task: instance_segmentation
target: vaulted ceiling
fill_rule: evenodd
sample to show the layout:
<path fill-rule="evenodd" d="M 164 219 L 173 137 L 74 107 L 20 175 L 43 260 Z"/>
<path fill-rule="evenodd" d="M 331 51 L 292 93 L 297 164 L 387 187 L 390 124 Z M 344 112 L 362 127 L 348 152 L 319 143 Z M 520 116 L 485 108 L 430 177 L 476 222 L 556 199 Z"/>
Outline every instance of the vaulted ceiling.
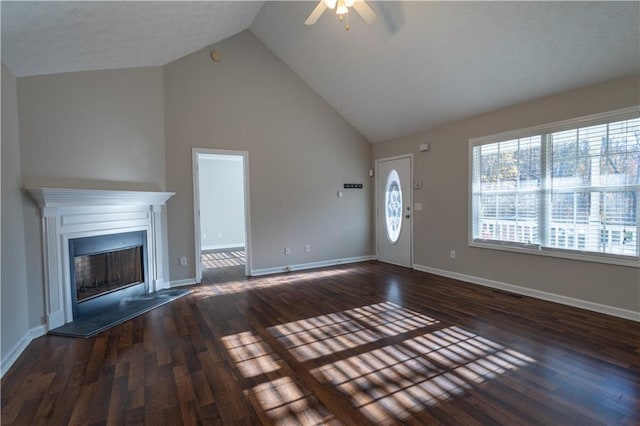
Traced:
<path fill-rule="evenodd" d="M 249 28 L 263 2 L 169 2 L 123 1 L 119 2 L 101 1 L 64 1 L 58 2 L 2 1 L 0 11 L 2 19 L 2 60 L 16 76 L 24 76 L 64 72 L 162 65 Z"/>
<path fill-rule="evenodd" d="M 329 10 L 312 26 L 304 26 L 304 20 L 315 6 L 315 2 L 219 2 L 3 2 L 1 6 L 2 22 L 2 61 L 18 76 L 101 69 L 162 65 L 249 28 L 269 48 L 361 133 L 372 142 L 389 139 L 528 100 L 640 72 L 640 2 L 368 2 L 378 15 L 378 20 L 368 26 L 355 12 L 350 14 L 350 32 Z"/>

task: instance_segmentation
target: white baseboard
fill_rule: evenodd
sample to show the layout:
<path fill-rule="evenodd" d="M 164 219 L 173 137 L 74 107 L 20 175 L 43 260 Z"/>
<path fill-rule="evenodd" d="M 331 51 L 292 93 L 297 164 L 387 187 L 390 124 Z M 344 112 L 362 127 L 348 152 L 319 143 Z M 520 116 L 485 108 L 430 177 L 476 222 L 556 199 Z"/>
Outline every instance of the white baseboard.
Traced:
<path fill-rule="evenodd" d="M 38 326 L 33 328 L 29 330 L 29 333 L 32 339 L 45 335 L 47 332 L 47 326 L 43 324 L 43 325 Z"/>
<path fill-rule="evenodd" d="M 374 260 L 376 256 L 359 256 L 355 257 L 336 259 L 299 264 L 251 270 L 251 276 L 260 276 L 281 273 L 326 267 L 359 262 Z"/>
<path fill-rule="evenodd" d="M 6 373 L 19 357 L 31 342 L 32 340 L 45 334 L 47 331 L 45 324 L 28 330 L 22 338 L 16 344 L 1 362 L 0 371 L 0 377 L 3 377 L 5 373 Z"/>
<path fill-rule="evenodd" d="M 189 279 L 175 280 L 170 282 L 170 286 L 171 288 L 176 287 L 191 285 L 193 285 L 197 283 L 195 278 L 187 278 Z"/>
<path fill-rule="evenodd" d="M 615 307 L 556 294 L 528 288 L 506 283 L 445 270 L 414 264 L 413 269 L 467 282 L 493 288 L 495 288 L 522 295 L 588 310 L 613 316 L 635 321 L 640 322 L 640 312 Z"/>

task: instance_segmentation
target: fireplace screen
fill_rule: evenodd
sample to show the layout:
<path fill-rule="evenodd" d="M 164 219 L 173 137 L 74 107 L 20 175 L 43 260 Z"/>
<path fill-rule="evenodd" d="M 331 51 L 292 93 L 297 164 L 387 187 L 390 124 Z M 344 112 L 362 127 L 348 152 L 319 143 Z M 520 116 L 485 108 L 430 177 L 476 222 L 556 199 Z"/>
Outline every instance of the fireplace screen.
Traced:
<path fill-rule="evenodd" d="M 85 300 L 144 281 L 142 263 L 142 246 L 95 254 L 78 256 L 74 257 L 77 303 Z"/>
<path fill-rule="evenodd" d="M 147 290 L 146 275 L 147 256 L 145 231 L 134 231 L 125 233 L 111 234 L 69 239 L 70 280 L 73 315 L 74 319 L 90 316 L 116 308 L 123 300 L 145 294 Z"/>

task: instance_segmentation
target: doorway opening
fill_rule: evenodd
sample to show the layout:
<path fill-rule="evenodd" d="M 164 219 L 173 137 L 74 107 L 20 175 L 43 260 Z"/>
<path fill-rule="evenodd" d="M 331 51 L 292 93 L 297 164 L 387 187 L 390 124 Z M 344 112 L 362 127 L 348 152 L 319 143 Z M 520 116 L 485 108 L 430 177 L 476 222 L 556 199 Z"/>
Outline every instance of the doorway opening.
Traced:
<path fill-rule="evenodd" d="M 225 282 L 250 275 L 249 218 L 248 173 L 248 153 L 244 152 L 193 148 L 194 187 L 194 211 L 196 255 L 196 280 L 201 283 L 204 278 L 207 283 L 218 282 Z"/>

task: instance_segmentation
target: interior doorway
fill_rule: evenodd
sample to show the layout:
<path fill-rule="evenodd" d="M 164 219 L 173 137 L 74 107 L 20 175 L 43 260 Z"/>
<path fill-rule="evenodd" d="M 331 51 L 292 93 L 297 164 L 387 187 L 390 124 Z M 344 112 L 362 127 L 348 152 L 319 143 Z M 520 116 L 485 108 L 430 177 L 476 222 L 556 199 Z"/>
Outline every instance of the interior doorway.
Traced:
<path fill-rule="evenodd" d="M 247 277 L 251 272 L 250 251 L 250 233 L 248 183 L 248 153 L 243 151 L 231 151 L 193 148 L 194 189 L 194 211 L 196 263 L 196 281 L 202 283 L 203 273 L 207 276 L 207 281 L 223 281 L 228 278 L 237 277 L 239 273 Z"/>

